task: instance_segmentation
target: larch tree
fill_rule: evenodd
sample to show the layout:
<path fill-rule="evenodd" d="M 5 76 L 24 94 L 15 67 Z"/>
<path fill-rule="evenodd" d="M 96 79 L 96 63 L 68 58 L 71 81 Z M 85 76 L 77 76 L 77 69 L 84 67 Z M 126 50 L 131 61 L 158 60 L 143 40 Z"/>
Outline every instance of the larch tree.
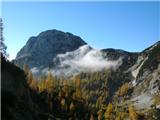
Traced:
<path fill-rule="evenodd" d="M 30 82 L 30 87 L 35 90 L 38 91 L 39 91 L 38 88 L 38 83 L 36 79 L 32 79 L 31 84 Z"/>
<path fill-rule="evenodd" d="M 26 75 L 28 76 L 29 72 L 29 68 L 28 64 L 24 64 L 23 69 Z"/>
<path fill-rule="evenodd" d="M 106 110 L 104 114 L 105 120 L 114 120 L 113 109 L 114 111 L 113 106 L 111 103 L 109 103 Z"/>
<path fill-rule="evenodd" d="M 77 98 L 81 98 L 82 96 L 81 84 L 81 80 L 79 75 L 75 77 L 76 91 L 76 96 Z"/>
<path fill-rule="evenodd" d="M 46 90 L 50 93 L 53 91 L 54 87 L 54 79 L 52 74 L 50 72 L 47 77 L 45 82 L 45 86 Z"/>
<path fill-rule="evenodd" d="M 121 117 L 120 113 L 118 116 L 117 115 L 115 120 L 122 120 Z"/>
<path fill-rule="evenodd" d="M 97 113 L 98 115 L 98 120 L 101 120 L 102 118 L 103 112 L 101 108 Z"/>
<path fill-rule="evenodd" d="M 69 96 L 69 91 L 68 82 L 67 81 L 69 80 L 64 80 L 63 83 L 63 88 L 62 89 L 65 93 L 65 97 L 68 98 Z"/>
<path fill-rule="evenodd" d="M 72 101 L 69 107 L 70 111 L 74 111 L 75 110 L 75 106 L 73 102 Z"/>
<path fill-rule="evenodd" d="M 62 111 L 63 110 L 67 110 L 67 106 L 66 101 L 64 98 L 62 98 L 60 103 Z"/>
<path fill-rule="evenodd" d="M 76 89 L 77 88 L 81 88 L 81 80 L 79 75 L 78 74 L 75 78 Z"/>
<path fill-rule="evenodd" d="M 131 104 L 129 107 L 129 115 L 131 120 L 138 120 L 138 114 L 135 109 Z"/>
<path fill-rule="evenodd" d="M 123 96 L 126 95 L 129 89 L 129 85 L 130 84 L 126 83 L 122 85 L 118 90 L 116 94 L 119 96 Z"/>
<path fill-rule="evenodd" d="M 33 76 L 32 71 L 29 70 L 29 72 L 27 78 L 28 78 L 27 82 L 30 86 L 33 80 Z"/>
<path fill-rule="evenodd" d="M 41 76 L 40 81 L 38 83 L 39 92 L 41 92 L 45 90 L 45 76 Z"/>

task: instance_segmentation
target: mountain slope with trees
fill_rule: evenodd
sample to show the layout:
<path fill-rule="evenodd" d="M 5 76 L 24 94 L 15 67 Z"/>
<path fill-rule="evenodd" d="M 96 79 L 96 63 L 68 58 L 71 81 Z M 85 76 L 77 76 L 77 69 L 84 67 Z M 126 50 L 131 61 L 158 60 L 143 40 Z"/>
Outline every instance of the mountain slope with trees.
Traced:
<path fill-rule="evenodd" d="M 46 66 L 50 65 L 54 69 L 52 61 L 51 61 L 59 52 L 64 54 L 62 58 L 67 59 L 66 57 L 74 58 L 77 53 L 78 47 L 87 44 L 79 38 L 72 35 L 72 34 L 60 32 L 60 37 L 59 32 L 55 31 L 42 32 L 38 37 L 31 38 L 18 54 L 16 60 L 12 62 L 7 61 L 7 56 L 5 59 L 6 51 L 5 45 L 1 51 L 1 76 L 2 118 L 4 120 L 76 120 L 159 120 L 160 118 L 160 80 L 160 42 L 158 42 L 141 52 L 137 53 L 132 53 L 121 50 L 111 49 L 106 49 L 94 52 L 101 56 L 98 58 L 107 58 L 110 62 L 121 58 L 122 60 L 121 64 L 116 69 L 104 68 L 98 71 L 82 71 L 77 74 L 74 74 L 68 77 L 63 74 L 59 76 L 55 75 L 50 68 L 46 74 L 41 74 L 37 77 L 32 72 L 32 67 L 42 65 Z M 74 41 L 73 43 L 61 42 L 58 45 L 64 44 L 65 48 L 55 47 L 59 39 L 64 40 Z M 46 51 L 53 54 L 46 59 L 44 59 L 45 63 L 43 63 L 43 60 L 39 62 L 39 58 L 44 58 L 44 55 L 47 56 Z M 28 58 L 28 51 L 30 47 L 32 55 Z M 43 53 L 38 47 L 43 46 Z M 85 55 L 94 48 L 89 48 Z M 49 38 L 55 37 L 57 37 L 53 41 Z M 69 36 L 74 38 L 72 40 L 67 37 Z M 36 58 L 37 53 L 42 53 Z M 3 44 L 3 37 L 1 37 L 1 41 Z M 45 42 L 48 42 L 44 45 L 41 44 Z M 51 46 L 49 47 L 45 46 L 46 44 Z M 51 40 L 54 44 L 50 44 Z M 40 36 L 41 40 L 38 40 Z M 78 44 L 76 43 L 78 38 Z"/>

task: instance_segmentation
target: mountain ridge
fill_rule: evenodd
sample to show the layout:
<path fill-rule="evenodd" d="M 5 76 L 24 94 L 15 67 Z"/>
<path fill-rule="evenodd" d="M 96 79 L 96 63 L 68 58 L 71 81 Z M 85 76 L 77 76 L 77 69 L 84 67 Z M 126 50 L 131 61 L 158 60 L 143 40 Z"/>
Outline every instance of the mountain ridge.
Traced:
<path fill-rule="evenodd" d="M 85 59 L 90 59 L 92 62 L 92 60 L 93 59 L 97 59 L 92 56 L 97 56 L 97 53 L 101 55 L 97 58 L 99 59 L 113 61 L 119 60 L 117 59 L 122 58 L 122 64 L 123 65 L 119 66 L 121 70 L 125 70 L 125 71 L 135 63 L 138 58 L 139 55 L 143 54 L 152 48 L 160 43 L 159 41 L 153 45 L 140 52 L 128 52 L 124 50 L 120 49 L 107 48 L 105 49 L 97 50 L 89 46 L 86 42 L 79 37 L 68 32 L 64 32 L 54 29 L 53 30 L 49 30 L 39 33 L 37 37 L 30 37 L 25 46 L 18 52 L 15 60 L 13 61 L 17 64 L 22 68 L 23 68 L 24 64 L 28 64 L 31 70 L 32 68 L 36 69 L 38 66 L 38 69 L 43 68 L 43 70 L 47 68 L 48 72 L 50 68 L 52 69 L 56 68 L 56 64 L 62 64 L 57 62 L 60 55 L 64 55 L 66 56 L 73 61 L 74 58 L 78 59 L 85 58 L 90 51 L 94 51 L 95 53 L 87 58 Z M 76 58 L 75 54 L 80 54 L 82 55 L 78 57 L 80 58 Z M 89 61 L 80 61 L 84 63 L 88 62 Z M 69 44 L 65 41 L 70 41 L 70 43 Z M 83 47 L 81 46 L 86 46 L 88 45 L 88 49 L 87 47 Z M 85 53 L 80 53 L 82 51 Z M 90 58 L 91 56 L 93 58 L 91 59 Z M 64 58 L 62 59 L 66 59 L 68 58 Z M 97 60 L 98 62 L 101 60 Z M 72 61 L 68 61 L 66 62 L 70 62 Z M 69 66 L 67 65 L 63 67 Z M 81 49 L 83 48 L 84 50 Z"/>

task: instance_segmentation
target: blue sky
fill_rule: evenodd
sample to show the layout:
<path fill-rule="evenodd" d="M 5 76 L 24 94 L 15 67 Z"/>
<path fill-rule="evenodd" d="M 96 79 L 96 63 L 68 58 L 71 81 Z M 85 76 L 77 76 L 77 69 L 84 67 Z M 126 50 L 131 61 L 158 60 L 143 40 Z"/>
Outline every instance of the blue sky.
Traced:
<path fill-rule="evenodd" d="M 95 48 L 101 49 L 102 48 L 110 48 L 123 49 L 129 51 L 140 51 L 160 40 L 160 25 L 159 21 L 160 11 L 160 3 L 156 2 L 2 2 L 2 16 L 4 24 L 4 32 L 5 42 L 8 47 L 7 51 L 8 51 L 12 60 L 15 57 L 17 53 L 25 44 L 29 38 L 29 37 L 38 35 L 41 32 L 50 29 L 56 29 L 61 30 L 65 32 L 70 32 L 81 37 L 83 39 L 90 45 Z"/>

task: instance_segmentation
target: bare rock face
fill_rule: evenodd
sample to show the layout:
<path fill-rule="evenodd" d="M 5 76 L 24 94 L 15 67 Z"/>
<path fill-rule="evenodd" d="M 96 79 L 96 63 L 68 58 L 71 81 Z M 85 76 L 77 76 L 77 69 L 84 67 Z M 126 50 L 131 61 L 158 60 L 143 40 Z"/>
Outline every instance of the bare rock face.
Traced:
<path fill-rule="evenodd" d="M 66 33 L 53 29 L 55 30 L 51 30 L 45 31 L 41 33 L 37 36 L 35 37 L 31 37 L 26 44 L 18 53 L 15 60 L 15 63 L 19 64 L 20 67 L 23 67 L 24 64 L 28 64 L 30 68 L 42 66 L 48 66 L 49 64 L 57 54 L 61 54 L 78 49 L 81 46 L 87 44 L 81 38 L 70 33 Z"/>
<path fill-rule="evenodd" d="M 134 73 L 134 72 L 136 73 L 134 77 L 135 77 L 135 82 L 134 80 L 135 88 L 135 94 L 144 93 L 146 92 L 151 94 L 155 94 L 160 91 L 160 59 L 160 42 L 157 42 L 157 43 L 150 47 L 146 49 L 140 53 L 138 58 L 137 61 L 134 66 L 138 66 L 131 72 Z"/>

